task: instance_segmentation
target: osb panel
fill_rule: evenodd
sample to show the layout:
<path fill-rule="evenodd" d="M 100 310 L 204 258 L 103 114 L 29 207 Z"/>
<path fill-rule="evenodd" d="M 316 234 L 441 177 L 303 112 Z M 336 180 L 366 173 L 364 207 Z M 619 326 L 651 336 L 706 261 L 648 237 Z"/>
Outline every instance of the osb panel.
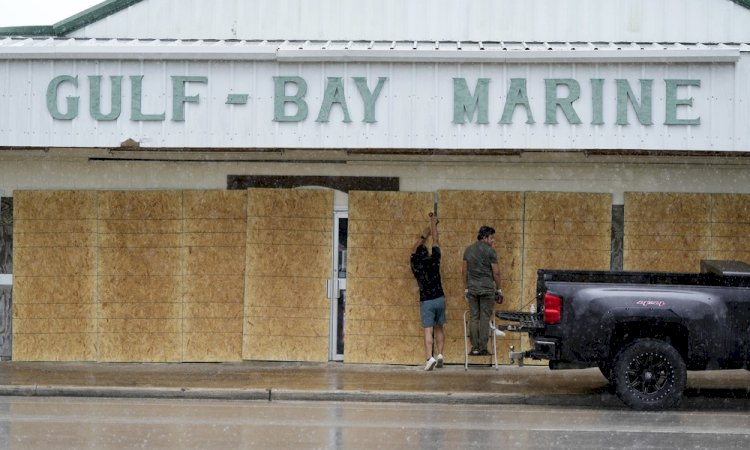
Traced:
<path fill-rule="evenodd" d="M 396 337 L 390 336 L 373 336 L 369 338 L 365 335 L 347 336 L 345 347 L 347 363 L 371 363 L 375 361 L 381 364 L 405 364 L 424 365 L 424 346 L 423 335 L 401 336 Z M 446 346 L 446 355 L 453 355 Z"/>
<path fill-rule="evenodd" d="M 680 250 L 626 250 L 624 254 L 626 265 L 626 270 L 661 272 L 698 272 L 700 269 L 700 260 L 710 258 L 710 250 L 704 250 L 700 251 Z"/>
<path fill-rule="evenodd" d="M 312 304 L 320 307 L 327 308 L 326 285 L 326 280 L 318 278 L 288 277 L 277 277 L 247 276 L 248 291 L 246 296 L 248 307 L 269 307 L 290 308 L 299 307 L 303 299 L 314 299 Z M 349 289 L 346 294 L 349 295 Z"/>
<path fill-rule="evenodd" d="M 182 219 L 182 193 L 178 191 L 104 191 L 99 193 L 99 219 L 135 220 L 158 219 Z"/>
<path fill-rule="evenodd" d="M 99 307 L 99 318 L 138 319 L 150 319 L 155 317 L 170 318 L 178 318 L 181 316 L 182 304 L 178 302 L 148 303 L 116 303 L 102 302 Z"/>
<path fill-rule="evenodd" d="M 99 247 L 104 248 L 137 248 L 178 247 L 182 245 L 182 235 L 179 233 L 143 233 L 103 233 L 99 235 Z"/>
<path fill-rule="evenodd" d="M 479 229 L 483 225 L 492 226 L 496 231 L 494 248 L 498 254 L 501 283 L 504 295 L 504 304 L 495 306 L 494 310 L 518 310 L 523 301 L 521 296 L 522 274 L 523 212 L 524 200 L 523 193 L 515 192 L 469 191 L 438 191 L 438 198 L 443 256 L 442 275 L 444 289 L 448 298 L 447 308 L 446 341 L 444 354 L 449 362 L 463 363 L 464 348 L 463 331 L 463 315 L 467 307 L 464 297 L 464 283 L 462 278 L 463 254 L 466 247 L 474 243 Z M 489 358 L 483 357 L 469 362 L 482 363 Z"/>
<path fill-rule="evenodd" d="M 21 247 L 14 250 L 14 272 L 19 276 L 31 275 L 36 276 L 57 276 L 65 274 L 73 276 L 90 275 L 95 275 L 96 249 L 91 247 Z"/>
<path fill-rule="evenodd" d="M 95 247 L 97 244 L 97 237 L 95 233 L 91 232 L 86 233 L 70 232 L 38 232 L 20 233 L 14 232 L 14 248 L 33 247 Z"/>
<path fill-rule="evenodd" d="M 97 206 L 96 191 L 24 191 L 15 191 L 13 195 L 14 221 L 26 219 L 56 221 L 62 219 L 91 219 L 96 217 Z"/>
<path fill-rule="evenodd" d="M 404 340 L 419 342 L 423 335 L 419 322 L 419 298 L 417 286 L 409 267 L 409 258 L 412 245 L 423 229 L 429 225 L 428 215 L 434 208 L 434 197 L 432 193 L 378 192 L 353 191 L 349 194 L 348 251 L 347 269 L 348 275 L 345 331 L 346 337 L 344 358 L 346 362 L 395 363 L 410 363 L 415 357 L 422 358 L 423 344 L 416 346 L 402 346 Z M 376 350 L 357 343 L 375 338 L 385 347 Z M 383 314 L 379 317 L 372 317 L 371 310 L 377 310 Z M 372 329 L 378 330 L 378 336 L 372 336 Z M 394 323 L 404 324 L 404 327 L 394 326 Z M 398 320 L 388 319 L 400 316 Z"/>
<path fill-rule="evenodd" d="M 693 223 L 697 222 L 702 223 L 708 222 L 711 208 L 710 194 L 661 193 L 625 192 L 625 213 L 626 231 L 628 222 L 646 222 L 665 223 L 674 222 Z"/>
<path fill-rule="evenodd" d="M 384 304 L 393 307 L 408 307 L 414 309 L 416 300 L 418 303 L 419 293 L 416 281 L 413 277 L 402 276 L 398 278 L 352 278 L 347 281 L 347 307 L 353 309 L 363 304 L 362 308 L 377 309 Z M 372 292 L 378 292 L 378 297 L 372 297 Z M 409 261 L 402 263 L 407 265 Z M 420 305 L 416 303 L 417 308 Z"/>
<path fill-rule="evenodd" d="M 18 219 L 14 218 L 14 234 L 39 233 L 80 233 L 84 234 L 89 233 L 95 233 L 97 229 L 97 224 L 96 219 L 70 219 L 62 218 L 54 220 Z"/>
<path fill-rule="evenodd" d="M 713 205 L 711 231 L 712 235 L 711 252 L 711 259 L 729 259 L 738 260 L 750 263 L 750 195 L 744 194 L 712 194 L 712 201 Z"/>
<path fill-rule="evenodd" d="M 84 304 L 96 302 L 96 276 L 54 276 L 50 277 L 14 275 L 13 282 L 13 305 L 44 303 L 63 303 Z"/>
<path fill-rule="evenodd" d="M 186 271 L 187 275 L 224 275 L 243 274 L 245 262 L 245 247 L 188 247 L 186 254 Z M 186 281 L 190 282 L 190 276 Z"/>
<path fill-rule="evenodd" d="M 243 359 L 282 361 L 302 361 L 323 362 L 328 360 L 328 336 L 313 338 L 306 336 L 301 336 L 294 334 L 290 334 L 281 338 L 278 336 L 245 335 L 243 339 Z"/>
<path fill-rule="evenodd" d="M 182 273 L 182 250 L 177 247 L 174 248 L 102 248 L 99 252 L 99 275 L 115 275 L 113 274 L 132 276 L 136 275 L 145 276 L 177 275 Z"/>
<path fill-rule="evenodd" d="M 247 217 L 262 217 L 291 218 L 297 219 L 305 218 L 319 219 L 332 216 L 332 191 L 305 189 L 248 189 L 248 212 Z"/>
<path fill-rule="evenodd" d="M 280 339 L 284 339 L 292 330 L 294 335 L 299 337 L 320 338 L 328 338 L 329 320 L 327 316 L 322 318 L 316 318 L 295 316 L 290 314 L 286 318 L 282 315 L 259 318 L 251 317 L 246 325 L 247 327 L 246 335 L 251 337 L 256 336 L 275 336 Z M 285 309 L 278 312 L 283 314 Z"/>
<path fill-rule="evenodd" d="M 104 362 L 181 362 L 182 333 L 143 333 L 139 332 L 129 333 L 99 333 L 99 349 L 98 360 Z"/>
<path fill-rule="evenodd" d="M 230 333 L 213 332 L 209 333 L 187 333 L 183 334 L 183 362 L 220 362 L 237 361 L 241 360 L 242 348 L 242 333 Z"/>
<path fill-rule="evenodd" d="M 96 304 L 92 302 L 90 303 L 18 303 L 14 305 L 13 312 L 13 319 L 36 318 L 73 319 L 78 318 L 92 318 L 96 316 Z"/>
<path fill-rule="evenodd" d="M 262 244 L 283 245 L 292 242 L 318 246 L 323 245 L 327 242 L 330 242 L 330 226 L 328 229 L 317 231 L 301 229 L 302 230 L 274 229 L 262 229 L 254 228 L 247 234 L 247 242 L 254 244 Z"/>
<path fill-rule="evenodd" d="M 101 303 L 147 303 L 166 302 L 177 303 L 181 302 L 183 277 L 179 275 L 159 276 L 135 276 L 101 275 L 99 279 L 99 299 Z"/>
<path fill-rule="evenodd" d="M 92 361 L 96 359 L 96 349 L 97 337 L 96 333 L 43 333 L 41 334 L 18 334 L 13 336 L 13 352 L 12 359 L 16 361 Z"/>
<path fill-rule="evenodd" d="M 96 192 L 68 191 L 22 191 L 15 193 L 14 205 L 16 217 L 15 228 L 13 308 L 13 358 L 18 361 L 31 360 L 70 361 L 95 359 L 96 327 Z"/>
<path fill-rule="evenodd" d="M 331 244 L 329 238 L 328 245 L 308 245 L 304 243 L 288 243 L 281 245 L 267 245 L 247 244 L 247 260 L 246 271 L 249 276 L 294 276 L 311 277 L 325 279 L 330 273 L 330 264 Z M 318 264 L 328 258 L 328 263 L 324 265 Z"/>
<path fill-rule="evenodd" d="M 712 200 L 710 194 L 656 193 L 625 193 L 624 254 L 624 270 L 676 272 L 697 272 L 700 267 L 700 259 L 710 258 L 712 243 L 711 217 L 712 211 Z"/>
<path fill-rule="evenodd" d="M 244 276 L 246 263 L 246 239 L 247 193 L 243 191 L 184 191 L 185 227 L 185 285 L 183 313 L 183 361 L 235 361 L 241 359 L 241 350 L 243 331 Z"/>
<path fill-rule="evenodd" d="M 310 361 L 328 361 L 328 320 L 309 320 L 322 310 L 331 308 L 326 295 L 326 281 L 330 276 L 333 199 L 332 191 L 296 189 L 250 189 L 247 193 L 247 229 L 245 306 L 243 316 L 243 359 Z M 289 327 L 287 320 L 296 320 L 289 315 L 308 316 L 307 323 Z M 294 291 L 295 280 L 304 280 L 309 289 Z M 285 305 L 291 298 L 297 302 L 292 310 L 285 310 L 279 305 Z M 269 284 L 280 288 L 271 295 L 265 295 Z M 305 234 L 324 235 L 324 239 L 304 239 Z M 287 234 L 286 240 L 275 237 Z M 290 238 L 296 235 L 300 240 Z"/>
<path fill-rule="evenodd" d="M 188 333 L 208 333 L 212 332 L 217 333 L 236 333 L 237 337 L 240 338 L 243 332 L 243 325 L 241 317 L 224 319 L 220 318 L 200 318 L 196 317 L 186 318 L 183 322 L 183 332 Z"/>
<path fill-rule="evenodd" d="M 247 193 L 243 191 L 213 190 L 204 190 L 202 191 L 183 191 L 183 197 L 185 216 L 187 218 L 236 219 L 245 219 L 247 214 Z"/>
<path fill-rule="evenodd" d="M 578 219 L 584 222 L 609 222 L 609 220 L 602 220 L 602 218 L 611 217 L 611 196 L 607 194 L 583 193 L 553 192 L 530 192 L 526 194 L 525 211 L 525 220 L 527 224 L 539 221 L 544 222 L 554 222 L 564 220 Z"/>
<path fill-rule="evenodd" d="M 14 332 L 18 335 L 23 334 L 59 333 L 63 334 L 78 333 L 96 333 L 96 324 L 92 317 L 77 318 L 73 317 L 59 317 L 57 318 L 14 318 L 13 323 Z"/>
<path fill-rule="evenodd" d="M 208 232 L 201 233 L 185 233 L 185 245 L 189 247 L 243 247 L 243 255 L 246 242 L 246 232 L 238 233 Z M 245 225 L 243 222 L 243 228 Z"/>
<path fill-rule="evenodd" d="M 187 303 L 197 302 L 206 303 L 237 303 L 242 305 L 244 301 L 244 275 L 239 274 L 237 275 L 191 275 L 185 284 L 184 301 Z"/>
<path fill-rule="evenodd" d="M 245 235 L 247 232 L 247 221 L 245 218 L 239 219 L 193 219 L 189 218 L 184 221 L 184 230 L 188 233 L 239 233 Z"/>
<path fill-rule="evenodd" d="M 98 222 L 99 233 L 104 234 L 114 234 L 118 233 L 129 234 L 141 234 L 148 233 L 157 234 L 182 233 L 183 221 L 178 219 L 133 219 L 129 220 L 101 218 Z"/>
<path fill-rule="evenodd" d="M 243 316 L 243 304 L 241 301 L 232 303 L 185 303 L 184 308 L 184 318 L 225 319 L 238 319 L 240 324 Z"/>
<path fill-rule="evenodd" d="M 153 318 L 110 318 L 100 317 L 98 322 L 100 332 L 105 333 L 140 333 L 147 334 L 162 333 L 175 334 L 182 333 L 182 320 L 177 313 L 177 317 Z"/>

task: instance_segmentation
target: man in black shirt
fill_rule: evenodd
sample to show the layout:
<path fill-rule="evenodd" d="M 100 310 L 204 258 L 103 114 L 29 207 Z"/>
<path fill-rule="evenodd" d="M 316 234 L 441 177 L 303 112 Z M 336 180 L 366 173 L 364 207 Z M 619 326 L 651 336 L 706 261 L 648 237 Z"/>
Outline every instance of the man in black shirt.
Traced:
<path fill-rule="evenodd" d="M 441 368 L 443 364 L 443 349 L 445 336 L 443 327 L 446 321 L 445 314 L 445 298 L 441 282 L 440 269 L 441 254 L 439 240 L 439 234 L 437 229 L 438 219 L 434 214 L 430 213 L 430 225 L 423 230 L 413 247 L 410 261 L 411 269 L 418 283 L 420 296 L 420 313 L 421 323 L 424 330 L 424 340 L 426 359 L 425 370 L 429 371 L 436 367 Z M 432 236 L 432 254 L 428 253 L 425 243 L 429 236 Z M 437 349 L 437 357 L 433 357 L 433 342 Z"/>

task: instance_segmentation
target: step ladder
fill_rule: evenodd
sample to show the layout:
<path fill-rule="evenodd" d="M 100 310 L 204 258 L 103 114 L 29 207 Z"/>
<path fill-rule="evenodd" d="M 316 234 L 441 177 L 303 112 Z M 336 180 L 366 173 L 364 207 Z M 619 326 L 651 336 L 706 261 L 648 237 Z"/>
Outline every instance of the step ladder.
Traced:
<path fill-rule="evenodd" d="M 491 364 L 497 371 L 499 368 L 497 354 L 497 337 L 495 331 L 496 327 L 494 310 L 490 318 L 490 332 L 488 338 L 490 341 L 492 350 L 491 355 L 484 355 L 478 356 L 469 354 L 470 350 L 470 329 L 469 325 L 470 315 L 470 310 L 465 310 L 463 316 L 464 340 L 464 362 L 465 370 L 467 370 L 469 365 L 469 357 L 476 358 L 490 356 L 491 358 Z"/>

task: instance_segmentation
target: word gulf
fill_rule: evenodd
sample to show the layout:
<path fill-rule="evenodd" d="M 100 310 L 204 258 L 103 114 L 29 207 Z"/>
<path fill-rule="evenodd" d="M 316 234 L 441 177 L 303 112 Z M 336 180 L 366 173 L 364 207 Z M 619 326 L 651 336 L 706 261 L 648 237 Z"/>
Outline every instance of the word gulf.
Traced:
<path fill-rule="evenodd" d="M 593 125 L 605 124 L 605 106 L 614 106 L 616 125 L 628 125 L 630 109 L 641 125 L 653 125 L 654 79 L 640 79 L 635 89 L 627 79 L 608 80 L 597 78 L 589 79 L 590 104 L 588 121 Z M 326 77 L 322 97 L 319 101 L 315 122 L 328 123 L 333 109 L 339 109 L 342 123 L 352 122 L 349 105 L 353 98 L 362 106 L 361 122 L 376 123 L 376 107 L 388 77 L 379 77 L 375 83 L 369 83 L 366 77 L 351 77 L 352 85 L 347 85 L 342 77 Z M 478 78 L 474 84 L 473 92 L 465 78 L 453 78 L 452 124 L 489 124 L 490 101 L 490 78 Z M 307 80 L 298 76 L 273 76 L 273 111 L 268 115 L 275 122 L 302 122 L 307 120 L 310 110 Z M 568 78 L 549 78 L 543 80 L 544 124 L 558 124 L 559 113 L 570 124 L 581 124 L 582 120 L 575 108 L 583 103 L 581 82 Z M 701 87 L 701 79 L 664 79 L 658 98 L 663 99 L 665 125 L 700 125 L 700 118 L 689 110 L 693 105 L 693 98 L 684 98 L 684 89 Z M 46 95 L 47 110 L 54 120 L 73 120 L 79 116 L 80 96 L 65 93 L 78 94 L 79 81 L 77 76 L 63 75 L 54 77 L 48 85 Z M 109 111 L 102 111 L 102 75 L 88 76 L 88 108 L 90 117 L 97 121 L 117 121 L 123 113 L 123 76 L 110 76 L 108 89 L 110 93 Z M 207 76 L 171 76 L 171 122 L 185 122 L 187 104 L 200 105 L 202 95 L 209 82 Z M 526 78 L 511 78 L 504 99 L 500 99 L 502 110 L 497 124 L 512 124 L 515 115 L 525 119 L 525 124 L 535 124 L 536 120 Z M 165 121 L 167 115 L 166 111 L 144 113 L 142 104 L 144 75 L 129 76 L 130 88 L 130 121 Z M 238 94 L 229 92 L 225 105 L 241 106 L 248 102 L 249 94 Z M 605 96 L 605 87 L 614 89 L 616 95 Z M 390 93 L 389 102 L 406 97 Z"/>

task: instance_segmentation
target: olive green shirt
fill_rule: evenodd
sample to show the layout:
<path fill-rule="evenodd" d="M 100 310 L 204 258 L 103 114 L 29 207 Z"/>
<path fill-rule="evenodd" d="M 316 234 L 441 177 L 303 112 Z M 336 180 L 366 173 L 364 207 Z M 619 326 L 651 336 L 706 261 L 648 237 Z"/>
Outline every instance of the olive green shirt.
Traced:
<path fill-rule="evenodd" d="M 497 289 L 493 275 L 492 264 L 498 264 L 498 259 L 495 251 L 490 245 L 478 240 L 465 249 L 463 257 L 467 264 L 467 287 L 469 291 L 476 294 L 493 293 Z"/>

